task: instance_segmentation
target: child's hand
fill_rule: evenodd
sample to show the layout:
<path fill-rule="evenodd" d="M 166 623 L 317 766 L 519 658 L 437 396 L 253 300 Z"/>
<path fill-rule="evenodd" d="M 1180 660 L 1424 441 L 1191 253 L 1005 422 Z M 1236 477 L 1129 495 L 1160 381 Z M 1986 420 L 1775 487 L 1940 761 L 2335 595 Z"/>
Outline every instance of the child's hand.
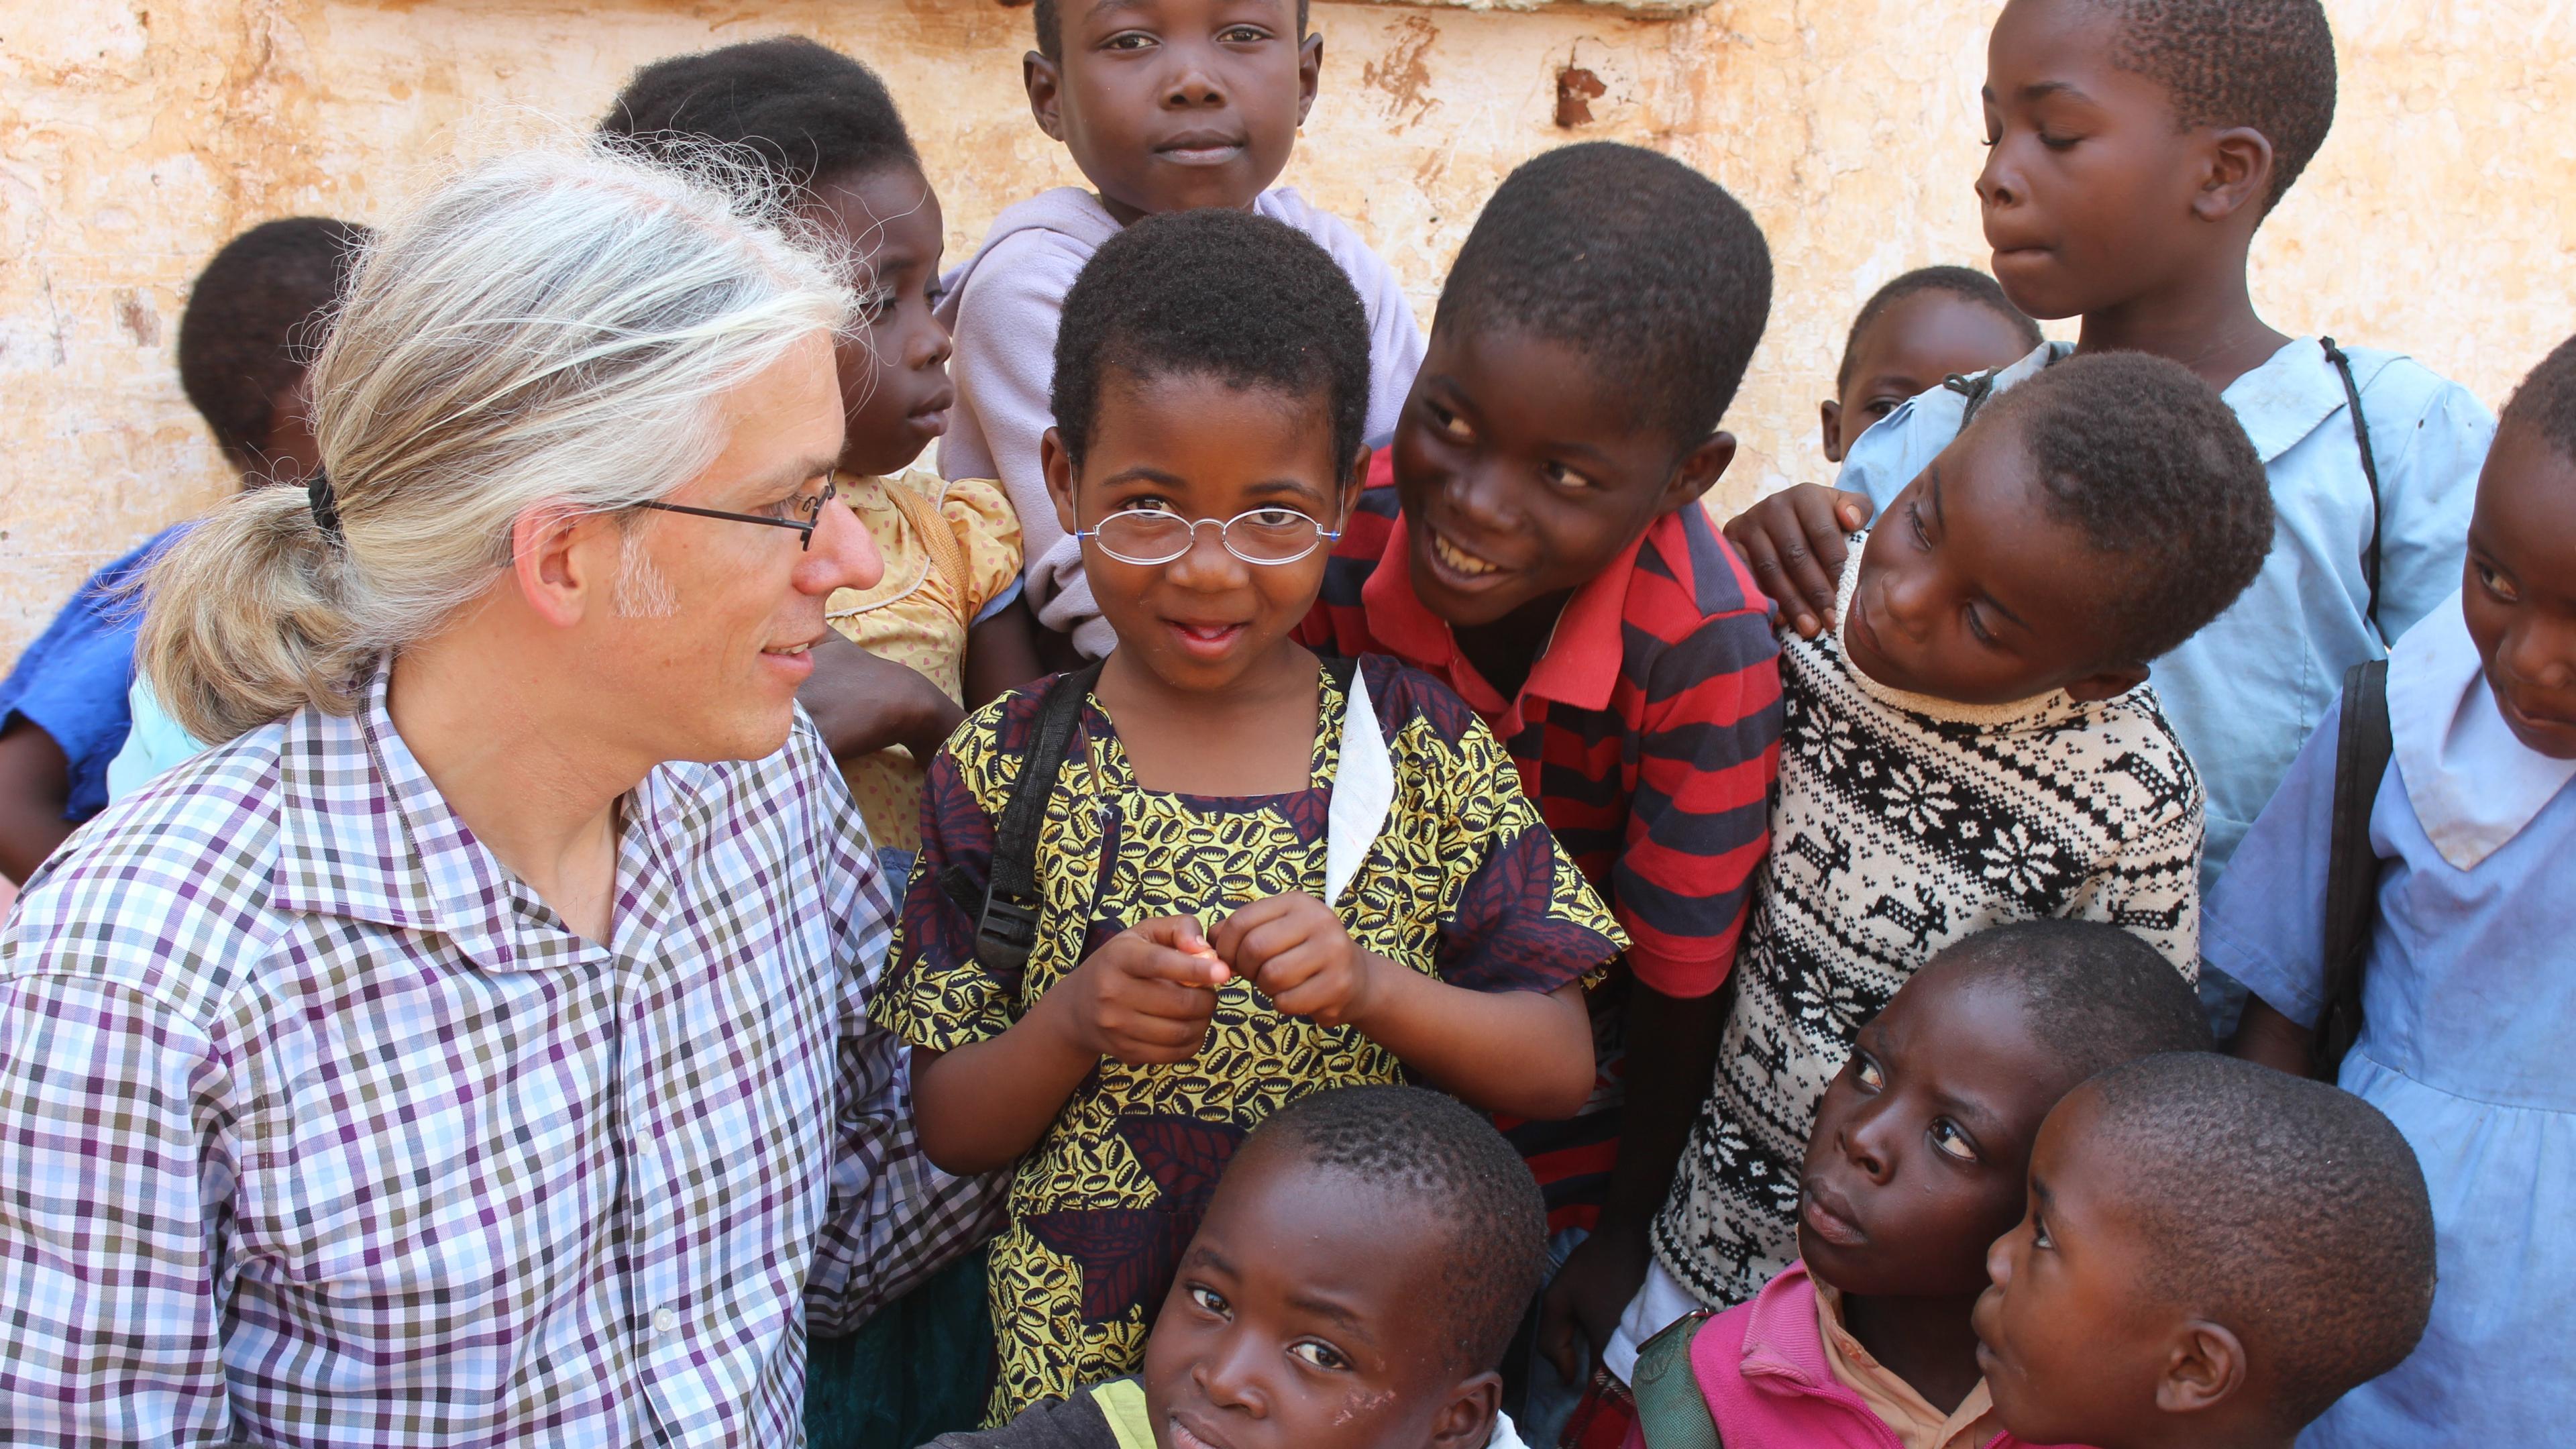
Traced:
<path fill-rule="evenodd" d="M 916 670 L 874 654 L 832 631 L 812 648 L 814 672 L 798 695 L 836 759 L 862 756 L 897 745 L 908 746 L 925 764 L 963 718 L 963 710 L 935 684 Z"/>
<path fill-rule="evenodd" d="M 1768 495 L 1724 525 L 1723 532 L 1748 565 L 1759 587 L 1778 604 L 1801 637 L 1811 638 L 1831 623 L 1846 552 L 1845 537 L 1866 524 L 1875 509 L 1867 495 L 1814 484 L 1799 484 Z"/>
<path fill-rule="evenodd" d="M 1358 948 L 1330 907 L 1310 894 L 1292 893 L 1257 901 L 1240 909 L 1219 926 L 1211 942 L 1220 957 L 1271 999 L 1282 1013 L 1309 1018 L 1326 1027 L 1339 1027 L 1365 1018 L 1372 1003 L 1376 958 Z"/>
<path fill-rule="evenodd" d="M 1088 1057 L 1108 1056 L 1130 1066 L 1177 1063 L 1194 1057 L 1204 1043 L 1220 987 L 1233 973 L 1209 948 L 1199 922 L 1191 917 L 1164 917 L 1143 922 L 1113 937 L 1042 1000 L 1061 1000 L 1075 1045 Z"/>

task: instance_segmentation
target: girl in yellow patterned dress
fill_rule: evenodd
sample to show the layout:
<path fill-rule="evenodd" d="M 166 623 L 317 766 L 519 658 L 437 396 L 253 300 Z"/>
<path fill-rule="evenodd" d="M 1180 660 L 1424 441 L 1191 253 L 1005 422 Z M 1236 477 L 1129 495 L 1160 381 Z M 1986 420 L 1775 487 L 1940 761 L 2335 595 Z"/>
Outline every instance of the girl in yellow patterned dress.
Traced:
<path fill-rule="evenodd" d="M 1002 1362 L 990 1418 L 1137 1368 L 1148 1327 L 1223 1166 L 1246 1131 L 1289 1100 L 1335 1085 L 1419 1079 L 1489 1111 L 1562 1118 L 1584 1102 L 1595 1076 L 1583 985 L 1624 946 L 1618 927 L 1546 830 L 1498 742 L 1444 686 L 1381 657 L 1329 668 L 1288 637 L 1319 592 L 1328 547 L 1360 488 L 1369 343 L 1360 299 L 1324 251 L 1286 227 L 1246 213 L 1208 210 L 1145 218 L 1103 246 L 1067 296 L 1057 353 L 1046 475 L 1119 646 L 1099 667 L 1013 694 L 973 716 L 932 763 L 917 863 L 876 1018 L 911 1042 L 920 1140 L 934 1161 L 956 1173 L 1016 1167 L 1009 1228 L 991 1251 L 990 1292 Z M 1040 908 L 1024 967 L 976 939 L 1001 818 L 1052 690 L 1086 685 L 1033 855 Z"/>

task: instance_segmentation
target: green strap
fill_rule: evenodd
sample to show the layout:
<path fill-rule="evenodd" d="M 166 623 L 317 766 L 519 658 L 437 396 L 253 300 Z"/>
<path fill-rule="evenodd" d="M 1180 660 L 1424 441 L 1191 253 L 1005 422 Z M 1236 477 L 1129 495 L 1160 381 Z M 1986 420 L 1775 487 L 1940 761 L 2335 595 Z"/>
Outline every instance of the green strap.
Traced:
<path fill-rule="evenodd" d="M 1121 1449 L 1157 1449 L 1144 1391 L 1140 1379 L 1131 1377 L 1095 1386 L 1090 1392 L 1095 1404 L 1101 1411 Z"/>
<path fill-rule="evenodd" d="M 1712 1314 L 1701 1310 L 1679 1320 L 1650 1339 L 1639 1351 L 1631 1387 L 1636 1405 L 1638 1425 L 1647 1449 L 1722 1449 L 1722 1440 L 1691 1365 L 1690 1342 Z"/>

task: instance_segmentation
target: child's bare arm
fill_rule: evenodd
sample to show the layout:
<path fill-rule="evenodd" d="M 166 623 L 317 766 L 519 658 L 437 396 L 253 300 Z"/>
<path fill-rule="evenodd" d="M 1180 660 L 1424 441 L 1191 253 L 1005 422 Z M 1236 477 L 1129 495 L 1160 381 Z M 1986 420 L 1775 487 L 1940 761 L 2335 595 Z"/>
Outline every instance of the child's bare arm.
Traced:
<path fill-rule="evenodd" d="M 1845 536 L 1863 526 L 1875 512 L 1869 496 L 1814 484 L 1798 484 L 1767 495 L 1723 526 L 1724 535 L 1744 559 L 1760 588 L 1780 606 L 1786 618 L 1802 637 L 1812 638 L 1831 622 L 1846 553 Z"/>
<path fill-rule="evenodd" d="M 2227 1046 L 2229 1054 L 2265 1065 L 2293 1076 L 2311 1075 L 2316 1041 L 2313 1029 L 2300 1025 L 2257 996 L 2248 996 L 2238 1030 Z"/>
<path fill-rule="evenodd" d="M 1035 644 L 1036 625 L 1023 596 L 971 628 L 961 673 L 966 710 L 973 711 L 1009 692 L 1046 674 Z"/>
<path fill-rule="evenodd" d="M 1353 1025 L 1439 1086 L 1480 1109 L 1543 1119 L 1571 1117 L 1589 1096 L 1595 1073 L 1589 1021 L 1578 984 L 1551 992 L 1470 990 L 1435 979 L 1357 947 L 1330 908 L 1313 896 L 1300 893 L 1273 897 L 1248 905 L 1221 924 L 1210 940 L 1218 955 L 1270 997 L 1282 1013 L 1310 1018 L 1325 1026 Z"/>
<path fill-rule="evenodd" d="M 814 672 L 798 695 L 836 759 L 864 756 L 897 745 L 909 747 L 917 759 L 928 760 L 963 719 L 963 712 L 935 683 L 910 667 L 881 657 L 835 633 L 829 633 L 813 647 Z"/>
<path fill-rule="evenodd" d="M 914 1049 L 915 1116 L 924 1152 L 941 1168 L 957 1176 L 989 1172 L 1008 1166 L 1034 1146 L 1102 1056 L 1133 1065 L 1179 1062 L 1196 1055 L 1206 1036 L 1218 986 L 1228 979 L 1227 967 L 1208 954 L 1196 920 L 1176 916 L 1145 922 L 1110 940 L 1000 1035 L 943 1053 Z"/>
<path fill-rule="evenodd" d="M 62 817 L 70 792 L 69 762 L 64 751 L 51 734 L 23 716 L 0 732 L 0 874 L 23 883 L 75 827 Z"/>

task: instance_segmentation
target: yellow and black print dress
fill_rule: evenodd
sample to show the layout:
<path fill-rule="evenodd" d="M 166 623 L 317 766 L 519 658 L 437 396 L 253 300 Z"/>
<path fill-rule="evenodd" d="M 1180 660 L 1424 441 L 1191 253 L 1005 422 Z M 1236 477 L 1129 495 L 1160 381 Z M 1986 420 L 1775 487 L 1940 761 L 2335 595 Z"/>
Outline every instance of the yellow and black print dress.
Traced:
<path fill-rule="evenodd" d="M 1283 892 L 1324 894 L 1327 814 L 1338 763 L 1344 690 L 1326 673 L 1308 788 L 1288 795 L 1219 798 L 1148 791 L 1138 787 L 1109 716 L 1091 699 L 1038 838 L 1044 909 L 1024 980 L 999 979 L 972 958 L 975 921 L 939 883 L 950 869 L 979 897 L 988 874 L 993 831 L 1032 738 L 1040 687 L 1021 690 L 974 715 L 933 763 L 925 796 L 922 845 L 875 1018 L 912 1044 L 944 1052 L 999 1035 L 1103 942 L 1147 918 L 1195 912 L 1211 928 L 1238 907 Z M 1009 1227 L 991 1250 L 989 1287 L 1001 1362 L 989 1422 L 1002 1424 L 1034 1402 L 1137 1370 L 1147 1330 L 1224 1166 L 1245 1134 L 1284 1103 L 1324 1087 L 1401 1080 L 1399 1061 L 1360 1033 L 1283 1015 L 1239 978 L 1221 988 L 1207 1045 L 1189 1063 L 1132 1068 L 1104 1058 L 1015 1173 Z M 1585 979 L 1625 946 L 1619 928 L 1546 829 L 1500 745 L 1459 699 L 1427 676 L 1375 656 L 1359 664 L 1393 767 L 1396 790 L 1383 827 L 1336 911 L 1358 946 L 1467 989 L 1549 991 Z"/>

